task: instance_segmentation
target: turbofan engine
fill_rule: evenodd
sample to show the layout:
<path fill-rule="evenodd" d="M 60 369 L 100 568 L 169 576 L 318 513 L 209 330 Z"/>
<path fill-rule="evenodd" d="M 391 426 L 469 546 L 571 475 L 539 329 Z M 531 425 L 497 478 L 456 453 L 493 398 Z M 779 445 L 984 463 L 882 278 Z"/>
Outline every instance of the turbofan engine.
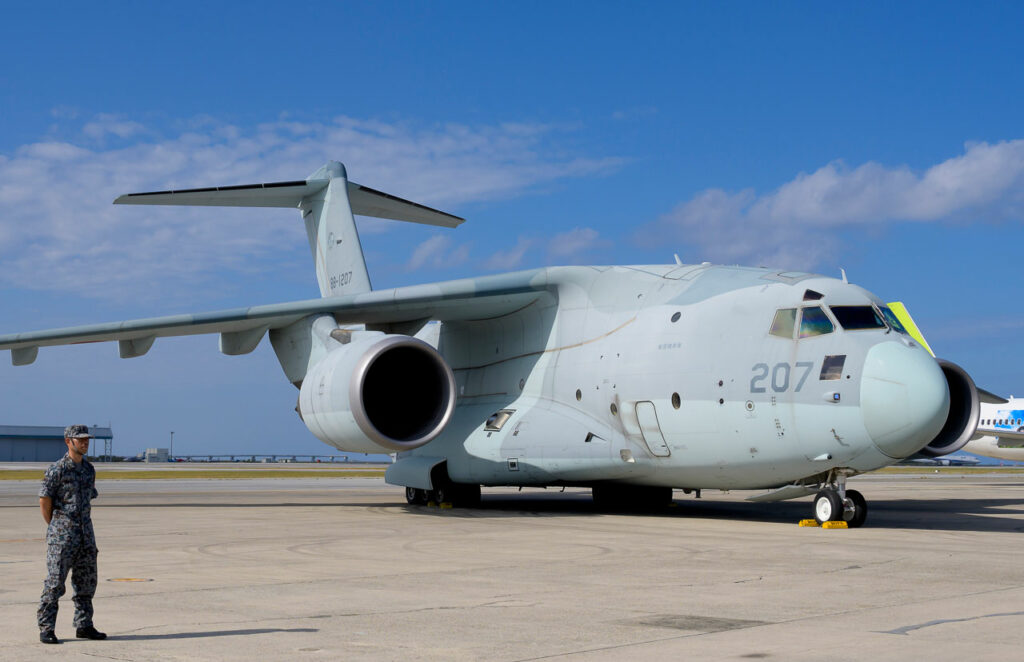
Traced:
<path fill-rule="evenodd" d="M 427 343 L 410 336 L 363 332 L 353 336 L 351 341 L 332 350 L 308 372 L 300 387 L 299 413 L 309 430 L 320 440 L 342 451 L 376 453 L 410 450 L 428 443 L 442 431 L 451 417 L 455 403 L 455 385 L 453 373 L 439 353 Z"/>
<path fill-rule="evenodd" d="M 958 451 L 969 441 L 976 431 L 980 414 L 980 399 L 972 378 L 959 366 L 951 362 L 939 359 L 938 362 L 947 381 L 950 397 L 950 408 L 945 424 L 936 437 L 926 446 L 918 452 L 926 457 L 937 457 Z"/>

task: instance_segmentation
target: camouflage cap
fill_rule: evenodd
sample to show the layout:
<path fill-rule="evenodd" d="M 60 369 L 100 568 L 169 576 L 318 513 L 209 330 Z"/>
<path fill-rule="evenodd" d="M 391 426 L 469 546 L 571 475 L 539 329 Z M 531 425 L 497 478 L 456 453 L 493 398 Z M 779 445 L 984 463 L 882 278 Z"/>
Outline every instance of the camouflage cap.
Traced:
<path fill-rule="evenodd" d="M 86 425 L 78 424 L 66 426 L 64 434 L 65 438 L 95 438 L 89 431 L 89 429 Z"/>

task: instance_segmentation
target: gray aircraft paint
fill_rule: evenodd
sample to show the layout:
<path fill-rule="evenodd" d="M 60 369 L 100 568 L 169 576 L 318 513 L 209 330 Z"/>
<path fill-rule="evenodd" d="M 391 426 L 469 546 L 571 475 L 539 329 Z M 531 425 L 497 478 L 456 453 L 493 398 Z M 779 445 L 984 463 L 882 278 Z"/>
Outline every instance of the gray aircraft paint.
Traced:
<path fill-rule="evenodd" d="M 879 329 L 834 333 L 792 341 L 767 335 L 776 309 L 823 303 L 864 305 L 879 301 L 862 289 L 835 279 L 808 275 L 789 282 L 771 270 L 702 266 L 693 280 L 659 276 L 664 267 L 552 268 L 545 271 L 548 296 L 515 313 L 481 321 L 447 322 L 440 327 L 438 348 L 455 373 L 459 397 L 454 419 L 438 439 L 399 458 L 419 456 L 446 458 L 449 475 L 455 481 L 493 485 L 612 480 L 679 487 L 763 488 L 781 485 L 839 466 L 868 471 L 894 462 L 872 443 L 860 410 L 862 367 L 871 348 L 889 343 L 901 353 L 919 354 L 924 370 L 933 365 L 936 380 L 942 377 L 930 357 L 909 337 Z M 646 444 L 636 413 L 637 403 L 651 403 L 669 453 L 657 454 Z M 819 377 L 825 355 L 847 355 L 842 379 L 823 382 Z M 483 422 L 501 408 L 516 411 L 500 431 L 486 432 Z M 757 364 L 771 367 L 762 392 L 751 392 Z M 806 288 L 825 294 L 823 301 L 802 302 Z M 922 446 L 939 430 L 934 424 L 920 433 Z M 390 478 L 398 480 L 403 472 L 397 465 Z M 673 406 L 673 394 L 679 394 L 680 407 Z"/>

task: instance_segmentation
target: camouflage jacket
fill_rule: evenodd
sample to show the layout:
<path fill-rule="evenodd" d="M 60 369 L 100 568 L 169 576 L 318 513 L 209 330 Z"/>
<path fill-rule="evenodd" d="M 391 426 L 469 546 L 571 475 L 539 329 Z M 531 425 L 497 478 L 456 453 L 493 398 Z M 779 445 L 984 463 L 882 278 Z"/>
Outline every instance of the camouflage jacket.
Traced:
<path fill-rule="evenodd" d="M 80 465 L 76 465 L 69 455 L 65 454 L 61 459 L 51 465 L 45 473 L 39 493 L 39 498 L 48 497 L 53 501 L 53 515 L 47 530 L 47 543 L 83 543 L 96 546 L 91 518 L 91 500 L 99 496 L 95 486 L 95 468 L 84 457 Z"/>

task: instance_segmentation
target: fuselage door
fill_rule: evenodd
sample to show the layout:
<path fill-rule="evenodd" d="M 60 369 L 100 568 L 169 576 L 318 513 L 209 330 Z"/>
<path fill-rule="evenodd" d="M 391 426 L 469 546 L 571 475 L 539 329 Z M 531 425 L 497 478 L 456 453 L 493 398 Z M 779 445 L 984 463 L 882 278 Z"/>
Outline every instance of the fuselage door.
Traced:
<path fill-rule="evenodd" d="M 670 450 L 666 442 L 661 429 L 654 404 L 650 401 L 639 401 L 636 405 L 636 413 L 640 426 L 643 438 L 648 448 L 654 456 L 665 457 L 670 456 Z"/>

